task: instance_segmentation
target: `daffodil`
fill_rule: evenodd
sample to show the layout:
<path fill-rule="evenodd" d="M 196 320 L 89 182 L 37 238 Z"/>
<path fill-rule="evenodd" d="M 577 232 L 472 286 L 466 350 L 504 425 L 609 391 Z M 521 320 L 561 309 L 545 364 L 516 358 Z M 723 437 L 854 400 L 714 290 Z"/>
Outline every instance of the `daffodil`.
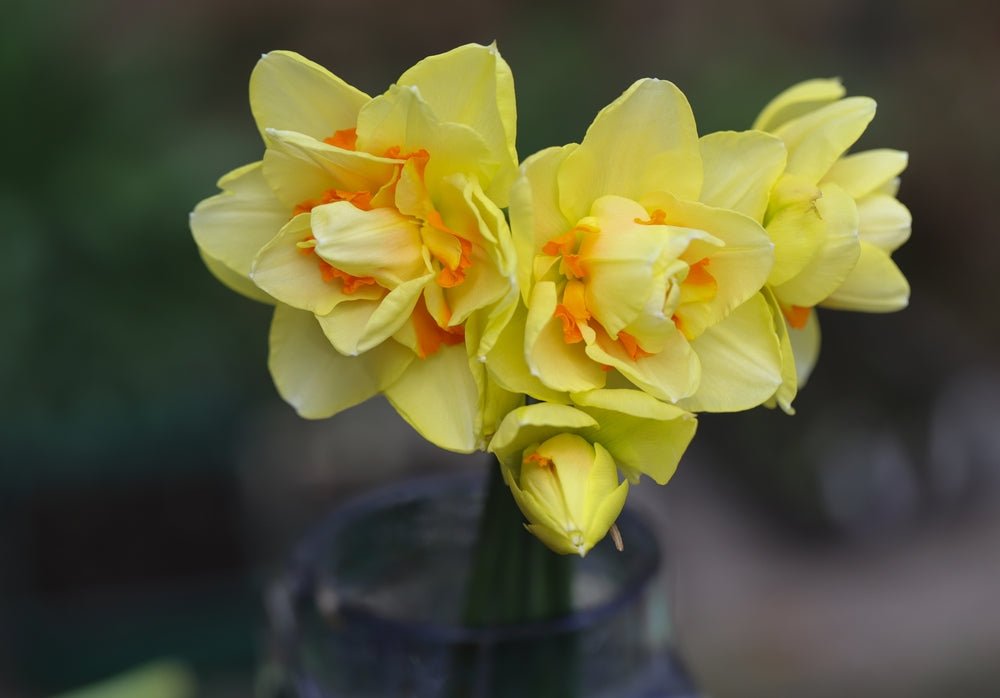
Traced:
<path fill-rule="evenodd" d="M 789 88 L 769 103 L 754 123 L 754 129 L 770 132 L 784 143 L 787 150 L 787 166 L 771 192 L 763 222 L 775 246 L 775 264 L 767 283 L 787 322 L 799 381 L 805 381 L 819 352 L 819 328 L 814 306 L 870 312 L 892 312 L 908 305 L 909 284 L 889 255 L 909 238 L 911 219 L 908 209 L 896 199 L 900 174 L 907 165 L 907 153 L 885 148 L 844 155 L 865 130 L 875 114 L 876 103 L 867 97 L 847 97 L 839 80 L 810 80 Z"/>
<path fill-rule="evenodd" d="M 223 192 L 198 204 L 191 218 L 192 231 L 208 267 L 225 283 L 244 294 L 276 304 L 271 330 L 269 366 L 279 393 L 305 417 L 326 417 L 383 392 L 406 420 L 429 440 L 445 448 L 466 452 L 484 446 L 499 417 L 522 399 L 491 384 L 481 363 L 513 309 L 517 298 L 514 252 L 502 208 L 517 167 L 513 81 L 508 67 L 494 47 L 469 45 L 418 62 L 382 95 L 372 98 L 296 53 L 278 51 L 263 55 L 249 82 L 252 111 L 265 144 L 264 159 L 225 175 L 218 183 Z"/>
<path fill-rule="evenodd" d="M 515 409 L 506 416 L 489 446 L 499 459 L 504 479 L 528 522 L 527 528 L 555 552 L 584 555 L 610 530 L 624 506 L 630 482 L 637 482 L 643 473 L 663 485 L 670 479 L 697 426 L 692 415 L 636 390 L 595 390 L 579 405 L 535 404 Z M 619 470 L 626 476 L 620 482 Z"/>
<path fill-rule="evenodd" d="M 780 346 L 766 302 L 757 295 L 772 269 L 772 244 L 758 222 L 741 213 L 699 203 L 704 171 L 694 119 L 684 95 L 670 82 L 648 79 L 639 81 L 598 114 L 581 143 L 546 149 L 525 160 L 511 193 L 510 211 L 523 302 L 486 361 L 502 387 L 544 400 L 567 402 L 569 396 L 607 387 L 640 389 L 655 397 L 693 410 L 730 411 L 751 408 L 768 398 L 780 383 Z"/>

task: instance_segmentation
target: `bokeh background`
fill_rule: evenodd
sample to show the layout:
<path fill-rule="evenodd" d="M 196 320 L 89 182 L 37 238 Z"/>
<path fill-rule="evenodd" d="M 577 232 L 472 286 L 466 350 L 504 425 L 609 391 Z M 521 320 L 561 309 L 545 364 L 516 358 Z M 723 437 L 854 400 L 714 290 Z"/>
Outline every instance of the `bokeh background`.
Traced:
<path fill-rule="evenodd" d="M 594 114 L 639 76 L 667 77 L 687 92 L 702 131 L 746 128 L 769 97 L 802 78 L 840 75 L 851 93 L 876 97 L 880 111 L 860 145 L 903 148 L 912 154 L 899 197 L 914 212 L 914 237 L 895 257 L 914 287 L 910 309 L 888 317 L 822 313 L 823 355 L 794 417 L 768 412 L 703 418 L 699 437 L 669 488 L 642 487 L 641 501 L 665 526 L 680 649 L 697 680 L 717 698 L 757 696 L 1000 697 L 1000 286 L 996 207 L 1000 181 L 1000 5 L 990 1 L 864 0 L 652 2 L 401 2 L 178 0 L 174 2 L 18 0 L 5 6 L 0 27 L 0 122 L 4 139 L 0 177 L 0 462 L 0 696 L 50 696 L 166 656 L 188 667 L 202 697 L 249 696 L 260 682 L 270 656 L 261 593 L 295 539 L 335 501 L 360 488 L 410 471 L 462 466 L 470 461 L 430 451 L 378 401 L 323 423 L 302 423 L 278 400 L 265 369 L 268 309 L 228 292 L 203 269 L 187 227 L 187 214 L 222 174 L 262 153 L 247 103 L 247 78 L 261 51 L 296 49 L 374 95 L 419 58 L 470 41 L 497 41 L 518 82 L 520 154 L 580 139 Z"/>

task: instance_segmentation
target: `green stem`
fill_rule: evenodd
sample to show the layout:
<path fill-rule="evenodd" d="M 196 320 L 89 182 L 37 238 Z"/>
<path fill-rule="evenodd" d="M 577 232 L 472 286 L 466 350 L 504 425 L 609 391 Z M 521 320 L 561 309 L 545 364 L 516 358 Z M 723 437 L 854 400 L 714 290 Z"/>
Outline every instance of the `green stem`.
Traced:
<path fill-rule="evenodd" d="M 572 581 L 575 559 L 551 552 L 524 528 L 524 519 L 504 481 L 498 463 L 493 462 L 488 479 L 486 495 L 473 557 L 463 616 L 464 624 L 473 627 L 508 625 L 556 618 L 572 612 Z M 573 664 L 575 652 L 570 635 L 559 635 L 489 648 L 465 647 L 455 653 L 451 683 L 453 696 L 480 695 L 494 697 L 543 695 L 547 698 L 571 698 L 575 693 Z M 480 693 L 482 677 L 476 675 L 477 652 L 492 652 L 488 691 Z"/>

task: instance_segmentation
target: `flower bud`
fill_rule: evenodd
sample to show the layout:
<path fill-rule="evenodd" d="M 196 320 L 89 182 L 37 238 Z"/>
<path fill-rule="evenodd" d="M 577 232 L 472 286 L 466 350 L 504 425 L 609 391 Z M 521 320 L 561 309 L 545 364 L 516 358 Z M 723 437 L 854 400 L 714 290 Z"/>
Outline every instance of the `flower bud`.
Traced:
<path fill-rule="evenodd" d="M 519 472 L 515 473 L 508 463 L 502 466 L 504 477 L 519 507 L 529 522 L 526 528 L 554 551 L 565 554 L 575 553 L 582 556 L 607 534 L 623 508 L 628 490 L 628 481 L 619 482 L 618 469 L 610 453 L 599 443 L 592 443 L 577 434 L 561 433 L 539 444 L 531 445 L 523 451 Z"/>

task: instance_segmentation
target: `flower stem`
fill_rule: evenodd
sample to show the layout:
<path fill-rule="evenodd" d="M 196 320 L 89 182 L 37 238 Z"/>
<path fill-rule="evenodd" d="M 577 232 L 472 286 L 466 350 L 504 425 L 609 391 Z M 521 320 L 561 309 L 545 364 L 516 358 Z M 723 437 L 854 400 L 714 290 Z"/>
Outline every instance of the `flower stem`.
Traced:
<path fill-rule="evenodd" d="M 476 627 L 511 625 L 560 617 L 572 612 L 572 581 L 575 559 L 552 552 L 525 530 L 523 517 L 503 480 L 498 462 L 493 462 L 487 482 L 487 491 L 471 568 L 463 616 L 465 625 Z M 543 695 L 547 698 L 572 698 L 575 694 L 574 667 L 575 649 L 571 634 L 554 634 L 547 637 L 530 638 L 518 643 L 502 643 L 489 647 L 462 647 L 455 653 L 451 678 L 452 695 L 494 697 Z"/>

